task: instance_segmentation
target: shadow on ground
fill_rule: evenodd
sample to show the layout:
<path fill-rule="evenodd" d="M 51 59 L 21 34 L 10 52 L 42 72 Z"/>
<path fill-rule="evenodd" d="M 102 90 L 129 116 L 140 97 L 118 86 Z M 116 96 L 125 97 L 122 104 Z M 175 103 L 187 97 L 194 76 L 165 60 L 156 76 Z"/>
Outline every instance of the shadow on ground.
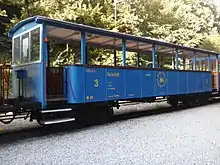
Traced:
<path fill-rule="evenodd" d="M 0 133 L 0 145 L 3 144 L 7 144 L 20 141 L 20 140 L 24 140 L 32 138 L 41 137 L 51 135 L 58 133 L 63 133 L 68 132 L 75 133 L 73 132 L 84 131 L 82 130 L 87 129 L 92 126 L 81 126 L 74 124 L 76 123 L 70 122 L 72 123 L 67 123 L 55 125 L 44 127 L 38 126 L 29 128 L 25 128 L 18 130 L 9 131 Z M 176 110 L 175 108 L 175 110 L 170 107 L 165 107 L 167 108 L 162 107 L 155 110 L 148 110 L 144 111 L 133 112 L 126 114 L 121 114 L 113 117 L 113 119 L 108 123 L 112 123 L 116 121 L 121 121 L 140 117 L 156 115 L 165 113 L 169 113 L 186 110 L 192 110 L 192 108 L 197 107 L 202 105 L 197 105 L 189 109 L 185 108 L 185 107 L 180 105 Z M 208 104 L 204 104 L 201 106 L 208 105 L 218 103 L 220 99 L 215 99 L 217 100 L 212 100 L 207 103 Z"/>

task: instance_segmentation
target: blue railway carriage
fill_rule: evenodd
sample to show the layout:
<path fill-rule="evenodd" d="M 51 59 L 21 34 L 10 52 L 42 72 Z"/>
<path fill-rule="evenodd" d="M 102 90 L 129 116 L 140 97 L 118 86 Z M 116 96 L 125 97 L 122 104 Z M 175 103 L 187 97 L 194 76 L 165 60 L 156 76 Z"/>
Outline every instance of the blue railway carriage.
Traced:
<path fill-rule="evenodd" d="M 154 102 L 157 97 L 164 97 L 175 108 L 179 102 L 188 105 L 194 102 L 204 100 L 210 98 L 213 90 L 213 78 L 211 70 L 198 70 L 197 58 L 210 57 L 218 59 L 218 53 L 210 51 L 182 46 L 168 43 L 152 39 L 114 32 L 85 25 L 77 24 L 48 18 L 40 16 L 34 16 L 18 23 L 9 31 L 9 35 L 12 39 L 12 89 L 13 97 L 9 99 L 5 99 L 4 90 L 2 92 L 2 103 L 0 112 L 5 115 L 0 117 L 0 122 L 9 123 L 15 118 L 23 117 L 21 116 L 30 117 L 30 121 L 36 120 L 43 125 L 73 121 L 75 120 L 82 123 L 98 121 L 104 121 L 113 115 L 113 107 L 119 107 L 121 101 L 150 102 Z M 78 47 L 79 62 L 66 65 L 51 66 L 52 50 L 51 46 L 57 46 L 51 42 L 59 44 L 63 43 L 70 46 Z M 89 47 L 100 49 L 107 49 L 113 51 L 113 58 L 111 66 L 99 65 L 94 65 L 89 62 Z M 136 54 L 136 65 L 129 66 L 127 61 L 130 51 Z M 169 58 L 173 68 L 165 68 L 163 65 L 163 58 Z M 151 62 L 150 66 L 142 65 L 140 60 L 144 57 L 149 57 Z"/>

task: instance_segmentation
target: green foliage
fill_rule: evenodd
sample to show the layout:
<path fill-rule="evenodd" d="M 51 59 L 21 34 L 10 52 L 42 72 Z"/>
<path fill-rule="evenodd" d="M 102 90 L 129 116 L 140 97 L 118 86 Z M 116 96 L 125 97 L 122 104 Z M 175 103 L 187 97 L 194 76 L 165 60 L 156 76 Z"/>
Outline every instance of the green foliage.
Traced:
<path fill-rule="evenodd" d="M 153 38 L 162 39 L 169 42 L 191 46 L 195 47 L 201 44 L 202 40 L 208 35 L 209 35 L 212 30 L 218 26 L 215 21 L 216 21 L 218 17 L 218 13 L 216 12 L 212 2 L 207 0 L 208 1 L 198 0 L 156 0 L 139 0 L 137 1 L 132 1 L 137 8 L 136 13 L 139 18 L 139 28 L 144 36 L 155 37 Z"/>
<path fill-rule="evenodd" d="M 0 16 L 7 16 L 6 13 L 6 11 L 4 10 L 0 10 Z"/>
<path fill-rule="evenodd" d="M 202 45 L 203 48 L 206 49 L 213 51 L 213 50 L 217 52 L 220 52 L 220 35 L 218 34 L 215 34 L 208 36 L 204 41 Z"/>
<path fill-rule="evenodd" d="M 10 3 L 21 8 L 21 16 L 16 16 L 11 20 L 11 24 L 7 24 L 7 29 L 11 28 L 17 22 L 30 16 L 37 15 L 42 15 L 57 19 L 73 22 L 85 24 L 101 28 L 104 28 L 125 33 L 154 38 L 174 43 L 195 47 L 202 47 L 207 49 L 219 51 L 219 41 L 220 21 L 219 12 L 214 4 L 213 0 L 121 0 L 117 4 L 117 19 L 115 23 L 114 8 L 114 4 L 112 0 L 61 0 L 19 0 L 21 1 L 4 0 L 5 3 Z M 51 65 L 56 65 L 72 63 L 76 63 L 80 61 L 79 48 L 74 48 L 69 45 L 57 45 L 51 44 Z M 92 64 L 101 65 L 113 65 L 113 51 L 88 47 L 88 62 Z M 127 63 L 132 66 L 136 65 L 136 53 L 129 53 Z M 142 65 L 150 65 L 151 55 L 146 56 L 142 55 L 140 61 Z M 121 60 L 121 52 L 117 51 L 117 63 L 120 64 Z M 170 65 L 172 59 L 164 58 L 165 65 Z M 7 14 L 5 11 L 0 10 L 0 15 Z"/>

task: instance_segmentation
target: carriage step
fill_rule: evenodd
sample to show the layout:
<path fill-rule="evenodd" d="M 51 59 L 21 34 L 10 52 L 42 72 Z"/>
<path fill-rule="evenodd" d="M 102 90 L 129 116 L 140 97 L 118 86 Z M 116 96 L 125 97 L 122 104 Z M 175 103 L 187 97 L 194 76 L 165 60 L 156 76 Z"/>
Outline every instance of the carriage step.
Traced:
<path fill-rule="evenodd" d="M 73 121 L 75 121 L 75 118 L 65 118 L 61 119 L 53 119 L 45 121 L 41 121 L 40 123 L 44 125 L 48 125 L 53 124 L 63 123 Z"/>
<path fill-rule="evenodd" d="M 65 97 L 56 97 L 52 98 L 47 98 L 48 103 L 49 102 L 62 101 L 67 101 L 67 98 Z"/>
<path fill-rule="evenodd" d="M 57 109 L 43 110 L 39 112 L 42 113 L 52 113 L 61 112 L 65 112 L 72 111 L 72 109 L 70 108 L 66 108 L 64 109 Z"/>

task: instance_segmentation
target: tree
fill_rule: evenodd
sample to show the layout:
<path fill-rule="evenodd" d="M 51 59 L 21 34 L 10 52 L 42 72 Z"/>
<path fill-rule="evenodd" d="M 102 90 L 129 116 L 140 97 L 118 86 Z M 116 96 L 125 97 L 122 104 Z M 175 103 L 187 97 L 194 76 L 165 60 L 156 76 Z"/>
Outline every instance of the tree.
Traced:
<path fill-rule="evenodd" d="M 21 15 L 14 17 L 8 27 L 8 29 L 12 27 L 17 22 L 30 16 L 37 15 L 43 15 L 52 18 L 90 25 L 95 27 L 104 28 L 112 30 L 146 37 L 150 37 L 178 44 L 194 47 L 200 47 L 200 46 L 212 48 L 213 41 L 209 43 L 210 39 L 219 34 L 220 28 L 220 24 L 219 26 L 220 19 L 218 11 L 212 0 L 121 0 L 117 5 L 117 21 L 115 26 L 114 17 L 114 5 L 112 0 L 77 0 L 73 1 L 67 0 L 60 1 L 56 0 L 23 0 L 19 1 L 1 0 L 14 5 L 20 8 Z M 51 49 L 51 54 L 55 56 L 59 56 L 55 63 L 65 62 L 66 63 L 74 61 L 73 56 L 77 55 L 77 49 L 71 48 L 71 45 L 68 45 L 68 54 L 62 52 L 66 50 L 67 45 L 61 46 L 62 45 L 56 47 L 56 49 Z M 102 59 L 104 64 L 110 64 L 112 61 L 112 52 L 108 50 L 95 49 L 88 47 L 89 54 L 91 54 L 91 59 L 88 60 L 94 64 L 100 64 L 100 60 Z M 135 65 L 136 53 L 129 53 L 129 64 Z M 147 55 L 142 58 L 143 63 L 147 64 L 151 60 Z M 120 58 L 120 51 L 116 53 Z M 74 59 L 77 61 L 78 57 Z M 170 63 L 169 59 L 167 62 Z"/>
<path fill-rule="evenodd" d="M 208 36 L 204 41 L 201 46 L 202 48 L 213 51 L 220 52 L 220 43 L 219 45 L 220 41 L 220 35 L 218 34 L 215 34 Z"/>

